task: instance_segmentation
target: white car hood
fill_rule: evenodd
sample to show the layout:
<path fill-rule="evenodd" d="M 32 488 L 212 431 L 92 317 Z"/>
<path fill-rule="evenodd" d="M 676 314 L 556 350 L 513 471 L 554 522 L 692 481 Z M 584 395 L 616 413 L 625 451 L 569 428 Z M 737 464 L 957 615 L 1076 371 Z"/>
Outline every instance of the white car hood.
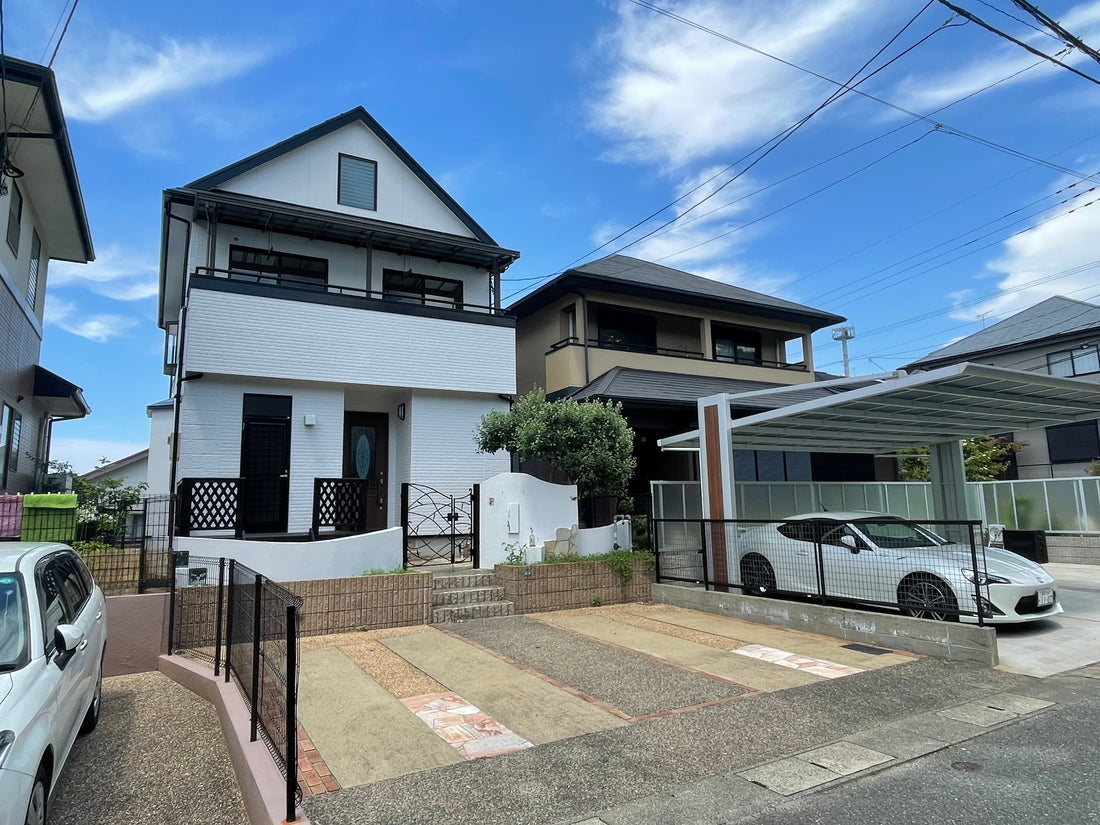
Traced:
<path fill-rule="evenodd" d="M 984 570 L 989 573 L 1006 577 L 1017 583 L 1030 584 L 1046 584 L 1055 580 L 1038 564 L 1015 553 L 1000 548 L 986 547 L 984 551 L 985 563 Z M 973 563 L 970 548 L 956 544 L 949 544 L 941 547 L 931 548 L 916 548 L 906 551 L 896 551 L 897 558 L 922 559 L 943 563 L 950 561 L 957 562 L 961 568 L 969 569 Z M 982 549 L 978 550 L 978 566 L 982 569 Z"/>

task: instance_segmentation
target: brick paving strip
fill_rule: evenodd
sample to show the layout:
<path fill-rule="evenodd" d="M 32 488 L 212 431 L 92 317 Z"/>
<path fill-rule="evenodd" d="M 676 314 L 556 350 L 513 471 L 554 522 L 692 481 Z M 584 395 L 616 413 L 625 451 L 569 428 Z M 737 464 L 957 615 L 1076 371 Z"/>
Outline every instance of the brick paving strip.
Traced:
<path fill-rule="evenodd" d="M 473 759 L 502 754 L 533 747 L 532 743 L 523 738 L 454 693 L 439 693 L 405 699 L 401 702 L 432 730 L 467 759 Z"/>
<path fill-rule="evenodd" d="M 319 752 L 301 724 L 297 724 L 298 754 L 297 774 L 299 787 L 304 797 L 339 790 L 341 786 L 332 773 L 324 759 Z"/>
<path fill-rule="evenodd" d="M 732 649 L 733 653 L 751 658 L 764 660 L 781 666 L 804 671 L 826 678 L 838 678 L 864 672 L 864 668 L 842 665 L 826 660 L 803 656 L 791 652 L 756 644 L 752 644 Z"/>

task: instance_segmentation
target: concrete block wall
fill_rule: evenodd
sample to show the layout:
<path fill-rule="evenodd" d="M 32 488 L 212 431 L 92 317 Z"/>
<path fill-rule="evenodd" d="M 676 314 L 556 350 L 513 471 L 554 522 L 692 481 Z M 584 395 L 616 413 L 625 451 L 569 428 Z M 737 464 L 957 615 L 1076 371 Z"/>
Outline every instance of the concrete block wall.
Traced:
<path fill-rule="evenodd" d="M 1053 534 L 1047 533 L 1046 538 L 1049 561 L 1055 563 L 1062 563 L 1100 565 L 1100 535 L 1075 535 Z"/>
<path fill-rule="evenodd" d="M 432 620 L 432 574 L 425 572 L 373 575 L 346 578 L 281 583 L 288 589 L 303 599 L 300 628 L 302 636 L 323 635 L 364 629 L 369 630 L 427 624 Z"/>

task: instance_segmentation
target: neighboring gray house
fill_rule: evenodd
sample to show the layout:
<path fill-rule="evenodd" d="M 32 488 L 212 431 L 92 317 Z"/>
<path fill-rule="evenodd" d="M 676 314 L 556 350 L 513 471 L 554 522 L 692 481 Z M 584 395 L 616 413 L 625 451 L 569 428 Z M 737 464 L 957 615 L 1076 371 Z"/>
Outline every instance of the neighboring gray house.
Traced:
<path fill-rule="evenodd" d="M 967 361 L 1100 383 L 1100 306 L 1059 296 L 1055 296 L 938 350 L 906 366 L 909 371 L 926 370 Z M 1100 458 L 1100 429 L 1096 420 L 1041 429 L 1026 429 L 1011 433 L 1012 439 L 1028 443 L 1015 457 L 1015 478 L 1081 477 L 1091 462 Z"/>
<path fill-rule="evenodd" d="M 0 244 L 0 493 L 30 493 L 44 479 L 53 424 L 57 421 L 85 417 L 90 411 L 79 387 L 38 365 L 42 343 L 46 284 L 50 260 L 88 263 L 94 256 L 86 214 L 53 72 L 48 68 L 6 56 L 1 72 L 5 100 L 6 132 L 0 141 L 0 230 L 4 234 Z"/>

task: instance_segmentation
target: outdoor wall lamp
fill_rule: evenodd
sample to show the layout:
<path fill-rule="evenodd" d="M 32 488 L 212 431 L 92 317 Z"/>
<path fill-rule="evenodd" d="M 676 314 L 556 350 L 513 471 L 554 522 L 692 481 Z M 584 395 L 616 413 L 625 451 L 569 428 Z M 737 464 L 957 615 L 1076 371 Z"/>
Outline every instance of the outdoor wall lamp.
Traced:
<path fill-rule="evenodd" d="M 402 402 L 397 405 L 396 415 L 399 420 L 405 420 L 406 414 L 406 404 Z"/>

